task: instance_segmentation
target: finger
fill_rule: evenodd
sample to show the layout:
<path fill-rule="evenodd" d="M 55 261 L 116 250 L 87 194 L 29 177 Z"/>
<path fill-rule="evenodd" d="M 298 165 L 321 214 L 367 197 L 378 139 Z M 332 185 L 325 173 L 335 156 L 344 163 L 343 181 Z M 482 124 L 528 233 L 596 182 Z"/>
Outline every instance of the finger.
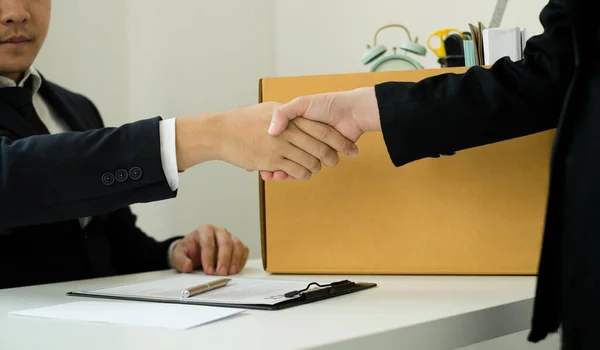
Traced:
<path fill-rule="evenodd" d="M 182 241 L 178 242 L 173 250 L 173 255 L 172 262 L 173 266 L 177 271 L 185 273 L 190 273 L 193 269 L 193 264 L 192 260 L 188 257 L 185 240 L 180 240 Z"/>
<path fill-rule="evenodd" d="M 200 248 L 196 241 L 194 237 L 197 235 L 197 231 L 195 231 L 183 238 L 182 247 L 183 251 L 186 256 L 191 260 L 192 264 L 192 269 L 197 266 L 201 266 L 201 253 Z"/>
<path fill-rule="evenodd" d="M 233 246 L 229 271 L 229 274 L 235 274 L 239 271 L 242 260 L 245 247 L 241 241 L 235 237 L 232 237 L 231 239 Z"/>
<path fill-rule="evenodd" d="M 267 171 L 261 171 L 260 174 L 261 174 L 261 178 L 265 181 L 273 180 L 277 181 L 292 180 L 296 179 L 293 176 L 289 175 L 282 171 L 273 171 L 275 172 Z"/>
<path fill-rule="evenodd" d="M 216 272 L 220 275 L 227 275 L 230 269 L 233 250 L 233 242 L 232 238 L 230 234 L 226 229 L 222 228 L 217 228 L 215 234 L 218 250 L 218 259 Z"/>
<path fill-rule="evenodd" d="M 273 179 L 276 181 L 283 181 L 288 179 L 289 175 L 282 171 L 275 171 L 273 174 Z"/>
<path fill-rule="evenodd" d="M 313 174 L 310 170 L 294 161 L 289 159 L 282 159 L 280 168 L 286 173 L 289 174 L 295 178 L 301 180 L 309 180 Z M 313 157 L 314 159 L 319 160 Z"/>
<path fill-rule="evenodd" d="M 249 251 L 248 247 L 244 246 L 244 248 L 242 258 L 239 266 L 238 273 L 242 271 L 245 266 L 249 256 Z"/>
<path fill-rule="evenodd" d="M 316 139 L 321 141 L 336 151 L 350 157 L 354 157 L 358 155 L 358 149 L 357 145 L 332 127 L 328 125 L 303 118 L 296 118 L 293 123 L 302 131 Z M 322 160 L 322 158 L 315 154 L 313 154 Z M 326 166 L 329 166 L 325 163 Z"/>
<path fill-rule="evenodd" d="M 274 173 L 270 171 L 260 171 L 260 173 L 262 180 L 267 181 L 268 181 L 273 179 Z"/>
<path fill-rule="evenodd" d="M 309 105 L 309 98 L 305 97 L 297 97 L 288 103 L 275 110 L 273 113 L 271 123 L 268 130 L 269 134 L 274 135 L 279 135 L 287 128 L 289 121 L 293 119 L 306 113 Z"/>
<path fill-rule="evenodd" d="M 205 273 L 210 275 L 214 274 L 215 270 L 215 253 L 216 247 L 214 227 L 211 225 L 204 225 L 198 229 L 198 234 L 195 236 L 197 244 L 200 246 L 201 255 L 202 267 Z"/>
<path fill-rule="evenodd" d="M 309 154 L 317 160 L 318 164 L 312 162 L 312 159 L 291 158 L 287 157 L 288 159 L 293 160 L 306 167 L 314 173 L 320 169 L 321 162 L 329 167 L 336 166 L 339 160 L 338 154 L 335 150 L 320 140 L 304 132 L 297 127 L 295 123 L 293 123 L 288 126 L 285 136 L 288 141 L 299 149 Z M 301 156 L 295 152 L 296 156 L 299 157 Z M 311 163 L 303 163 L 311 161 Z"/>

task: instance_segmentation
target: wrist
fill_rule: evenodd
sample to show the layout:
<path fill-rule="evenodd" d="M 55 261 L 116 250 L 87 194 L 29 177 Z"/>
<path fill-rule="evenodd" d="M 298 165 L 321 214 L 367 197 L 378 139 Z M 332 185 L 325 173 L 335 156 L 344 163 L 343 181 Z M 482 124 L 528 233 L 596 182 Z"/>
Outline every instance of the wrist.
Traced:
<path fill-rule="evenodd" d="M 189 168 L 208 161 L 219 159 L 219 137 L 217 137 L 220 122 L 215 114 L 205 114 L 203 115 L 192 116 L 181 118 L 177 118 L 175 126 L 176 132 L 176 143 L 177 163 L 178 171 L 182 172 Z"/>
<path fill-rule="evenodd" d="M 182 240 L 183 239 L 178 239 L 174 241 L 169 245 L 168 252 L 167 257 L 168 255 L 168 263 L 170 268 L 174 268 L 175 267 L 174 252 L 174 251 L 176 247 Z"/>
<path fill-rule="evenodd" d="M 352 117 L 361 130 L 365 132 L 381 131 L 381 124 L 377 100 L 374 87 L 361 87 L 352 91 L 351 99 L 355 101 L 351 104 L 355 107 L 352 110 Z"/>

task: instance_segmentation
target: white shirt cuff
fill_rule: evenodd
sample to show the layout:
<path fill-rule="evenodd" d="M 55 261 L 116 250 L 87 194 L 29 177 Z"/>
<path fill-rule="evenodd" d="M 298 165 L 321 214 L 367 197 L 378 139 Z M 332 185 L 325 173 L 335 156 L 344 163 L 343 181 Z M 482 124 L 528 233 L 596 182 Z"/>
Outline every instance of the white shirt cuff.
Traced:
<path fill-rule="evenodd" d="M 175 118 L 172 118 L 159 121 L 159 126 L 161 150 L 161 159 L 164 172 L 168 183 L 172 191 L 177 190 L 179 185 L 179 176 L 177 167 L 176 148 L 176 137 Z"/>

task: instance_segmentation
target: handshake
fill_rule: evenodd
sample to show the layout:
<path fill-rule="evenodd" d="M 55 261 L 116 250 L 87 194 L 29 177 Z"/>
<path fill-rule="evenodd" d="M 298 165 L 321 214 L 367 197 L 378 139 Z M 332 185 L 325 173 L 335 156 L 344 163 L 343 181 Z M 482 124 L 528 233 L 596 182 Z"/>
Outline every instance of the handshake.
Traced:
<path fill-rule="evenodd" d="M 321 170 L 321 166 L 333 167 L 339 162 L 338 153 L 351 157 L 358 155 L 358 149 L 355 143 L 365 132 L 381 130 L 378 107 L 374 89 L 366 87 L 353 90 L 299 97 L 286 104 L 268 102 L 219 113 L 178 118 L 176 122 L 176 135 L 177 165 L 180 172 L 209 160 L 220 160 L 250 171 L 260 171 L 264 180 L 308 179 Z"/>

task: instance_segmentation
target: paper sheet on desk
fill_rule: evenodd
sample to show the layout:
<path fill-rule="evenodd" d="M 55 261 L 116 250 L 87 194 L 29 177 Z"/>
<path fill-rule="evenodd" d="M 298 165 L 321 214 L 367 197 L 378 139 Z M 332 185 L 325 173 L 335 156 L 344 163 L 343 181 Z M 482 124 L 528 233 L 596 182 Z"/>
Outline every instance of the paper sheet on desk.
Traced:
<path fill-rule="evenodd" d="M 10 312 L 12 315 L 46 318 L 75 321 L 94 322 L 125 325 L 144 326 L 184 330 L 231 316 L 244 311 L 237 309 L 203 306 L 193 306 L 166 304 L 87 301 L 80 301 L 26 310 Z"/>
<path fill-rule="evenodd" d="M 150 300 L 187 302 L 191 303 L 195 301 L 228 304 L 237 304 L 242 305 L 246 304 L 275 305 L 283 300 L 283 294 L 292 291 L 306 288 L 307 282 L 279 280 L 271 280 L 232 278 L 229 284 L 225 287 L 220 288 L 185 299 L 181 298 L 181 290 L 187 288 L 214 280 L 218 277 L 201 274 L 181 274 L 174 276 L 150 281 L 84 291 L 78 293 L 112 297 L 130 297 Z"/>

